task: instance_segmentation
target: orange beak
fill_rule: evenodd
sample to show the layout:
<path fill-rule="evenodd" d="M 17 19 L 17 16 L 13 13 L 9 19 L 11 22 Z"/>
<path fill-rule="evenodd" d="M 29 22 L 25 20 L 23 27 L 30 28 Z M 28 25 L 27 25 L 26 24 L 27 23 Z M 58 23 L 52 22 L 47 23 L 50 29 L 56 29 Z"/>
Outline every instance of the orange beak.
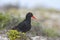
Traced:
<path fill-rule="evenodd" d="M 35 15 L 34 17 L 33 15 L 32 18 L 36 19 Z"/>

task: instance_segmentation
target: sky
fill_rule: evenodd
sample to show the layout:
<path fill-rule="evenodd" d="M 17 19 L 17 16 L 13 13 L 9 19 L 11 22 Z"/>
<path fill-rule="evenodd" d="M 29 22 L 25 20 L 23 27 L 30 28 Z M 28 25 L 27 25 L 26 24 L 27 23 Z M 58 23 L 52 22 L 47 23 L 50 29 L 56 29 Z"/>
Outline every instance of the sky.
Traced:
<path fill-rule="evenodd" d="M 38 5 L 38 6 L 42 5 L 47 8 L 51 8 L 52 7 L 58 9 L 60 9 L 60 0 L 0 0 L 0 6 L 2 6 L 2 5 L 10 3 L 15 5 L 17 2 L 21 7 L 25 7 L 30 8 L 34 7 Z"/>

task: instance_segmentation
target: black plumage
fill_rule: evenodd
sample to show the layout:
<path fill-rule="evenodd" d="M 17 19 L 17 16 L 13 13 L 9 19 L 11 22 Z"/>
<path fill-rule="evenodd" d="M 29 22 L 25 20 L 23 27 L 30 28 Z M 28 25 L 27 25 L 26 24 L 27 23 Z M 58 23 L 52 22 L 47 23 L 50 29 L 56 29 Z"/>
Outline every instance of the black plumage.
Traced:
<path fill-rule="evenodd" d="M 30 11 L 28 14 L 27 12 L 26 18 L 23 20 L 25 21 L 23 21 L 13 28 L 11 29 L 17 30 L 22 32 L 26 32 L 30 30 L 31 28 L 31 17 L 33 17 L 33 15 Z"/>

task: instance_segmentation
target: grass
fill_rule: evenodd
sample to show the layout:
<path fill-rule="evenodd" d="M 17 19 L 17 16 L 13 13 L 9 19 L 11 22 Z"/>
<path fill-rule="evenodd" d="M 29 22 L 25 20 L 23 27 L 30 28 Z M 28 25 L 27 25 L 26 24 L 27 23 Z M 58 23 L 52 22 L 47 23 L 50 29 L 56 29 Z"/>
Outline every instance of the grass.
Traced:
<path fill-rule="evenodd" d="M 10 28 L 15 25 L 15 26 L 19 23 L 21 22 L 21 18 L 19 16 L 21 15 L 18 15 L 18 18 L 14 17 L 14 15 L 9 14 L 11 13 L 6 12 L 5 14 L 1 13 L 0 14 L 0 30 L 8 27 Z"/>
<path fill-rule="evenodd" d="M 3 29 L 7 24 L 10 19 L 10 16 L 8 14 L 4 14 L 0 13 L 0 29 Z"/>
<path fill-rule="evenodd" d="M 51 37 L 58 37 L 59 35 L 56 31 L 56 30 L 52 28 L 53 29 L 49 28 L 45 28 L 47 29 L 43 29 L 43 32 L 46 36 Z"/>

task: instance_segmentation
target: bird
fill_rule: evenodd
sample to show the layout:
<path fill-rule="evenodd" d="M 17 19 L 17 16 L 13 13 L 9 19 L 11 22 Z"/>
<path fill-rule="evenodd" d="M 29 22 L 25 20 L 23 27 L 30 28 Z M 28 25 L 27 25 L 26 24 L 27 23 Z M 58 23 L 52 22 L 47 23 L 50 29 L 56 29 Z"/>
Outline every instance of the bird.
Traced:
<path fill-rule="evenodd" d="M 17 30 L 21 32 L 24 32 L 25 33 L 31 29 L 31 17 L 34 19 L 36 19 L 35 15 L 34 17 L 33 14 L 30 12 L 29 11 L 26 15 L 26 18 L 20 23 L 16 26 L 11 29 L 16 30 Z"/>

